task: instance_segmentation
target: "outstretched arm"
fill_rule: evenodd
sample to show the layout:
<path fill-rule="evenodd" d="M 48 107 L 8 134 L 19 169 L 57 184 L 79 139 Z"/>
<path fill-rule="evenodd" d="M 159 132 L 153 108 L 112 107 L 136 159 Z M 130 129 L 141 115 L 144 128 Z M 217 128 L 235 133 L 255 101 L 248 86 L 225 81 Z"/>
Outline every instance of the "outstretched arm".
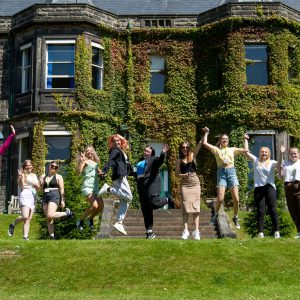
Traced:
<path fill-rule="evenodd" d="M 249 137 L 246 133 L 244 136 L 244 148 L 246 151 L 245 156 L 246 154 L 246 157 L 252 161 L 253 162 L 254 162 L 256 157 L 252 154 L 249 151 L 249 147 L 248 143 Z"/>
<path fill-rule="evenodd" d="M 208 140 L 209 128 L 205 127 L 203 128 L 204 134 L 204 135 L 202 139 L 203 143 L 202 141 L 203 146 L 211 151 L 214 149 L 214 146 L 210 144 L 209 144 L 207 140 Z"/>

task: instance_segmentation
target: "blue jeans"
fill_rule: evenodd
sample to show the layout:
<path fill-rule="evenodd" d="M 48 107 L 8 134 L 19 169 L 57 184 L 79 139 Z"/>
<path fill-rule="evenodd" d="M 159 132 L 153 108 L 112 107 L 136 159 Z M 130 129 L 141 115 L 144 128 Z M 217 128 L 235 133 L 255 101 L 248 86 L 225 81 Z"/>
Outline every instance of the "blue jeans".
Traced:
<path fill-rule="evenodd" d="M 237 177 L 235 168 L 218 168 L 217 175 L 217 185 L 218 187 L 222 186 L 230 188 L 231 187 L 238 186 L 239 184 Z"/>

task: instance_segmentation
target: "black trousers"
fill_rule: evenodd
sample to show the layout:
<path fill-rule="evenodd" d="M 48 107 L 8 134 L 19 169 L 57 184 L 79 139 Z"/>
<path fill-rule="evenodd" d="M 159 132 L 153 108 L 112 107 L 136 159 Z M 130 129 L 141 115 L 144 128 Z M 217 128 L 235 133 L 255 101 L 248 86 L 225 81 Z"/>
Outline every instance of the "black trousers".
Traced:
<path fill-rule="evenodd" d="M 168 203 L 168 199 L 165 197 L 161 198 L 156 188 L 154 189 L 151 188 L 151 185 L 146 184 L 143 179 L 139 179 L 137 185 L 139 196 L 139 198 L 141 205 L 142 212 L 144 220 L 144 223 L 146 230 L 152 229 L 153 227 L 153 211 L 162 207 Z"/>
<path fill-rule="evenodd" d="M 266 206 L 267 208 L 271 218 L 274 230 L 275 231 L 279 231 L 279 225 L 277 212 L 276 207 L 277 202 L 276 197 L 276 191 L 272 185 L 268 184 L 267 185 L 260 187 L 256 187 L 254 190 L 254 197 L 257 208 L 257 214 L 258 228 L 259 232 L 263 232 L 264 227 L 264 223 L 266 211 Z"/>
<path fill-rule="evenodd" d="M 300 232 L 300 183 L 299 181 L 296 181 L 292 182 L 286 182 L 285 185 L 285 192 L 288 209 L 291 217 L 293 221 L 296 226 L 298 233 Z"/>

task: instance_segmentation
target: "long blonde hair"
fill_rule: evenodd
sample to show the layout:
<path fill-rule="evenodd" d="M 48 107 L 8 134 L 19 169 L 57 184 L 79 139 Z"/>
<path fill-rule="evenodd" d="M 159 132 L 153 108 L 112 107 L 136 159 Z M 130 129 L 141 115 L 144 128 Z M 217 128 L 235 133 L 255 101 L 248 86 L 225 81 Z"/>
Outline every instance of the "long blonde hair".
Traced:
<path fill-rule="evenodd" d="M 100 160 L 93 146 L 92 145 L 88 145 L 88 147 L 87 145 L 84 151 L 84 153 L 85 155 L 87 150 L 89 147 L 92 151 L 93 155 L 93 161 L 97 162 L 99 165 L 100 161 Z"/>
<path fill-rule="evenodd" d="M 32 166 L 31 174 L 32 172 L 33 174 L 33 165 L 31 160 L 28 159 L 26 160 L 22 163 L 22 171 L 25 171 L 26 170 L 26 166 L 29 162 Z"/>
<path fill-rule="evenodd" d="M 271 151 L 270 150 L 268 147 L 261 147 L 259 151 L 259 163 L 265 162 L 267 166 L 270 164 Z M 262 150 L 266 150 L 268 154 L 266 160 L 262 161 L 261 156 L 261 152 Z"/>
<path fill-rule="evenodd" d="M 120 139 L 121 141 L 121 148 L 124 152 L 125 151 L 129 148 L 128 143 L 128 141 L 122 136 L 118 134 L 115 134 L 111 135 L 108 139 L 108 143 L 109 149 L 113 148 L 114 147 L 113 144 L 113 139 L 116 137 Z"/>

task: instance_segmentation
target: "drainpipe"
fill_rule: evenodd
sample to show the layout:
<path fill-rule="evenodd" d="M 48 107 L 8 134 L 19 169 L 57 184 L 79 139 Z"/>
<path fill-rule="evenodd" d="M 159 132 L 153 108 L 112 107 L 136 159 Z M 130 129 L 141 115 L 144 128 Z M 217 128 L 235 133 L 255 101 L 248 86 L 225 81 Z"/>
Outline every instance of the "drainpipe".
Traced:
<path fill-rule="evenodd" d="M 8 42 L 10 47 L 10 51 L 9 56 L 10 56 L 9 75 L 10 79 L 9 77 L 10 92 L 9 97 L 8 112 L 8 116 L 9 120 L 12 116 L 13 106 L 13 83 L 12 85 L 13 79 L 13 39 L 10 33 L 8 40 Z M 8 150 L 7 158 L 8 157 L 7 164 L 7 168 L 6 189 L 6 193 L 5 210 L 6 214 L 8 211 L 8 207 L 9 199 L 11 188 L 11 180 L 10 182 L 11 174 L 11 160 L 12 156 L 11 149 L 11 145 Z"/>

